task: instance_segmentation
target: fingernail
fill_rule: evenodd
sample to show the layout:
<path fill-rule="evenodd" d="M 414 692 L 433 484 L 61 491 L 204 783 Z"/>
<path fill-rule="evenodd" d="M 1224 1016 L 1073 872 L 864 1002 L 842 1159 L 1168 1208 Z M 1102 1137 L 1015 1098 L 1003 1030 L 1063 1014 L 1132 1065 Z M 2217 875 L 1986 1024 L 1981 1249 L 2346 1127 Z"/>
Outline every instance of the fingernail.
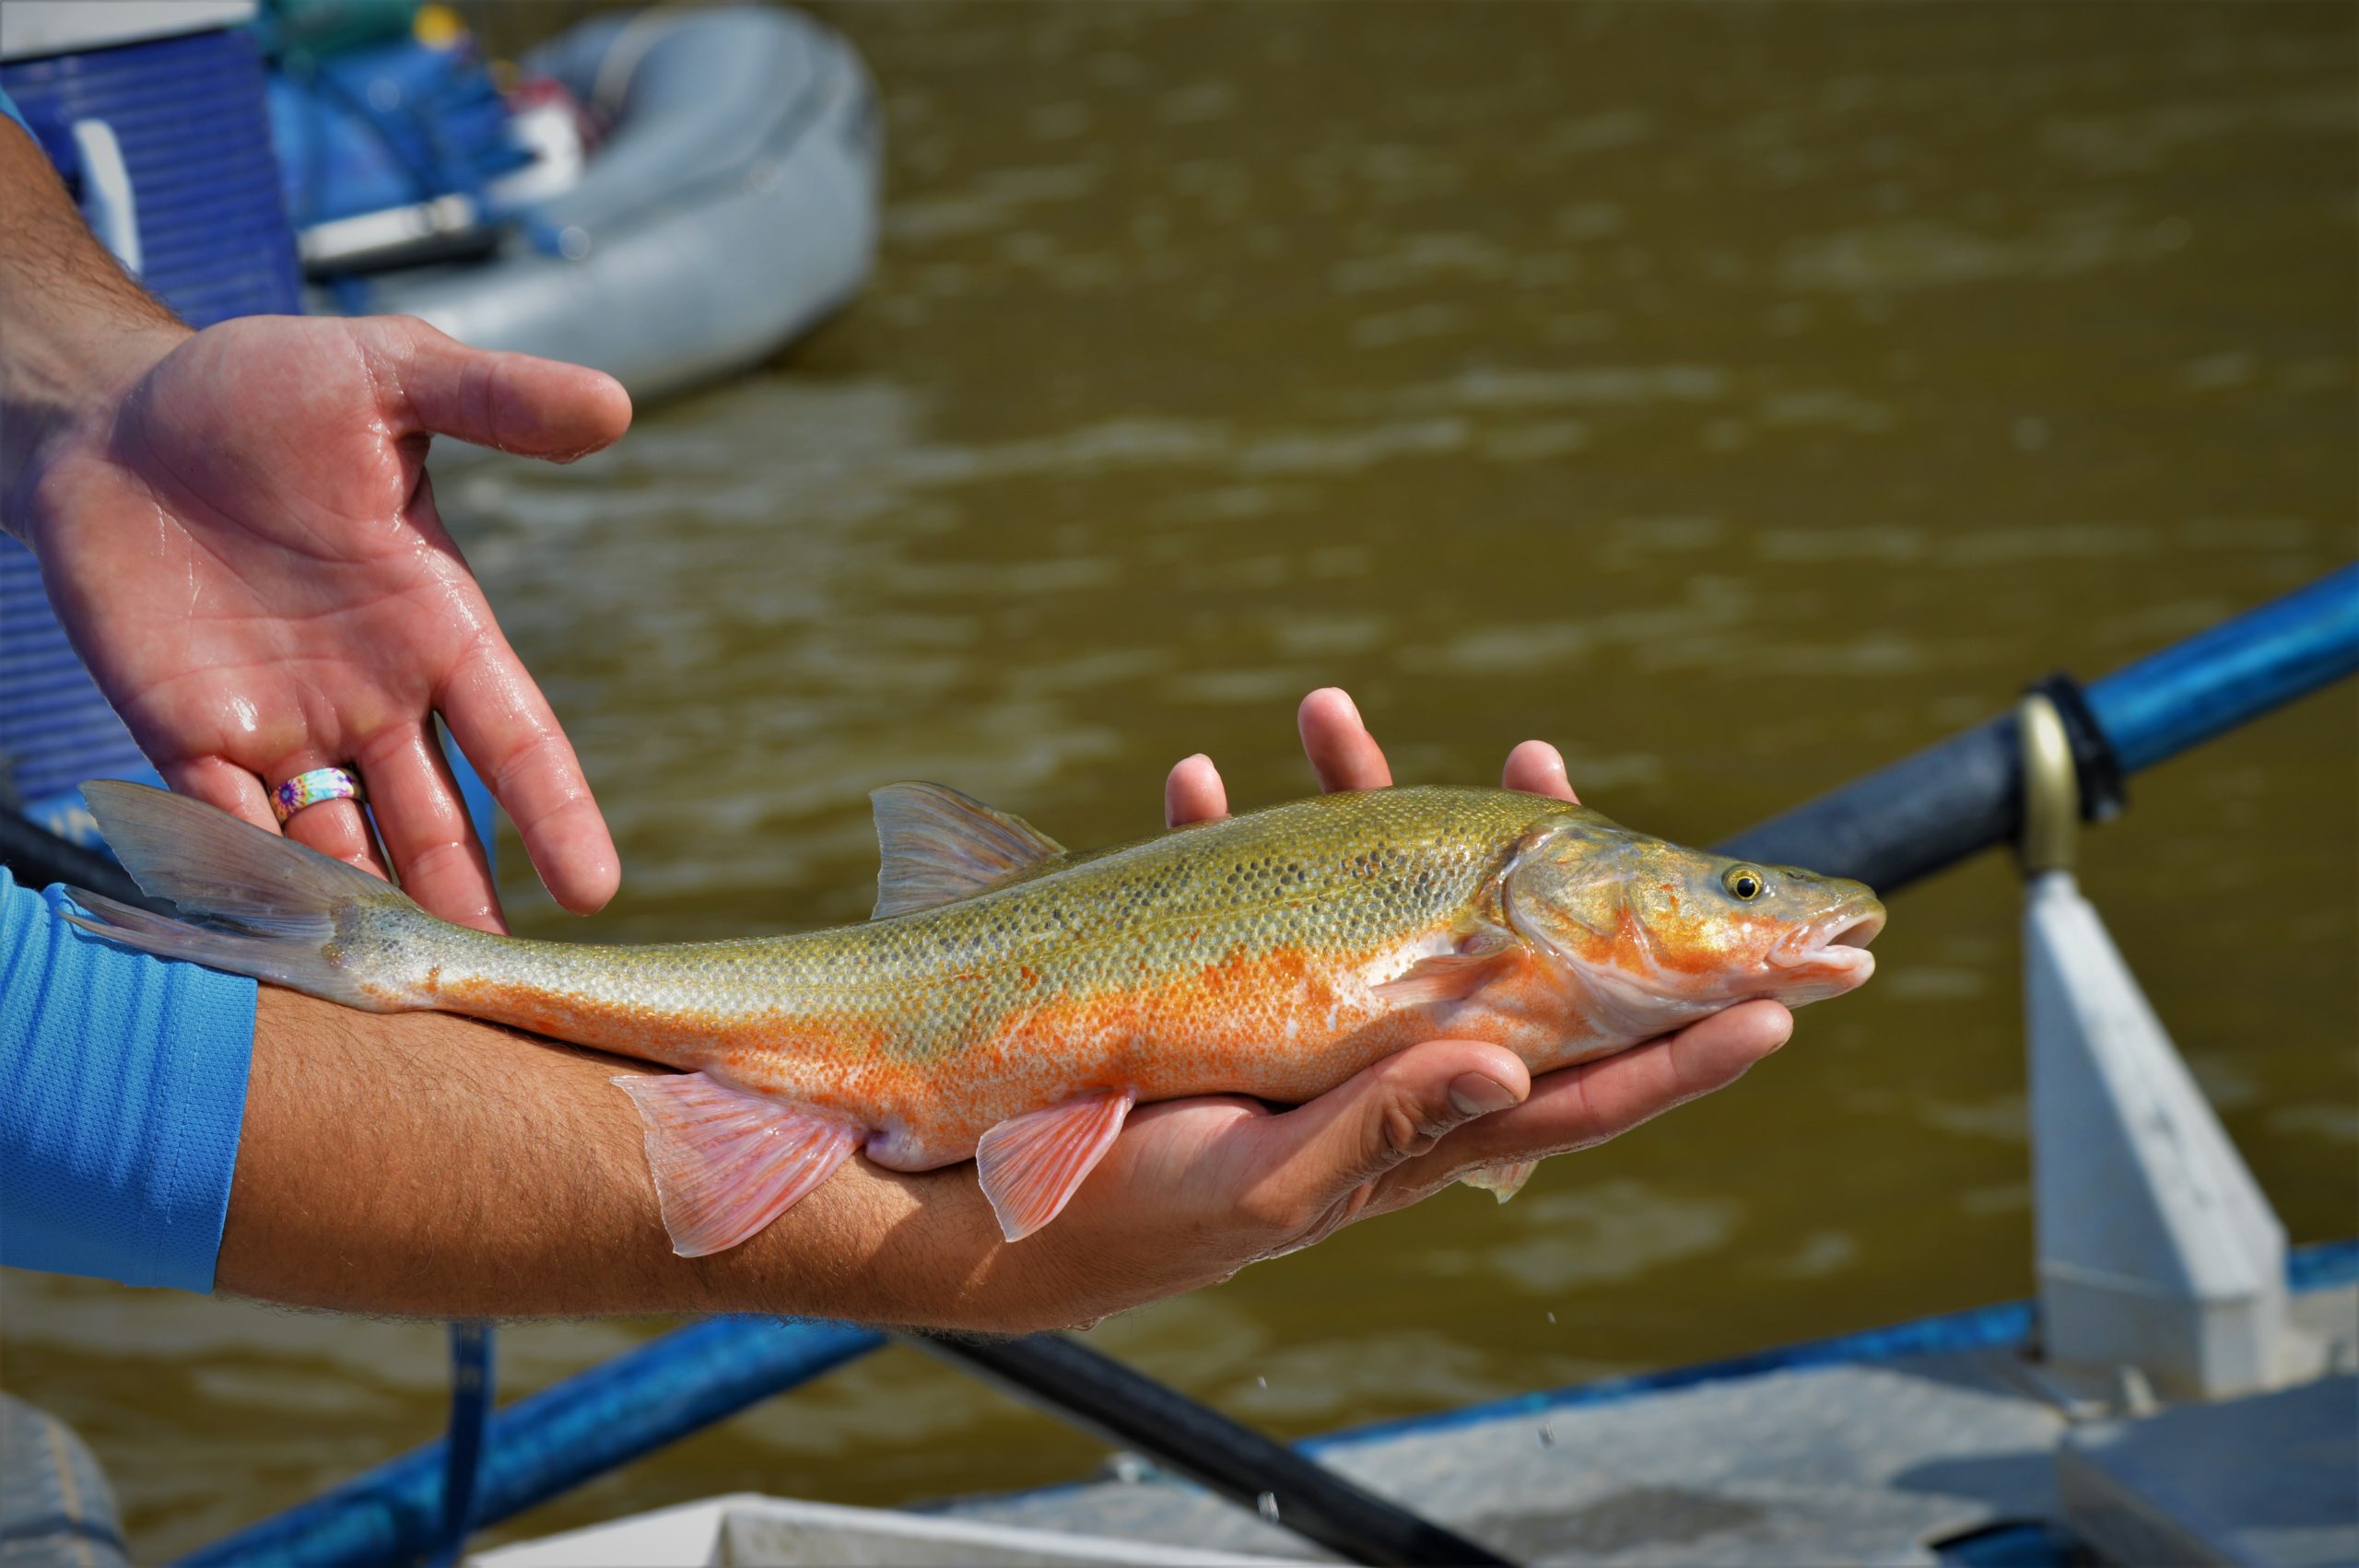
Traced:
<path fill-rule="evenodd" d="M 1519 1103 L 1512 1092 L 1495 1081 L 1476 1073 L 1465 1073 L 1456 1078 L 1449 1086 L 1449 1096 L 1453 1108 L 1465 1117 L 1472 1118 L 1508 1109 Z"/>

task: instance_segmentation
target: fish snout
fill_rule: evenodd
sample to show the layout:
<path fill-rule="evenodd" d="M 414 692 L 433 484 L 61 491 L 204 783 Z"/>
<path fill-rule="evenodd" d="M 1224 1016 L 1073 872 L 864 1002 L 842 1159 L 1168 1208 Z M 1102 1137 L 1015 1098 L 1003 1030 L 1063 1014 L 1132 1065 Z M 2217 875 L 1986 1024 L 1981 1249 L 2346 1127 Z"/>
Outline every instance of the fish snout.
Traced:
<path fill-rule="evenodd" d="M 1887 915 L 1884 906 L 1871 895 L 1847 904 L 1825 923 L 1834 928 L 1822 942 L 1822 947 L 1845 947 L 1861 950 L 1867 949 L 1885 927 Z"/>
<path fill-rule="evenodd" d="M 1771 966 L 1796 993 L 1783 1000 L 1795 1002 L 1821 1000 L 1855 989 L 1872 975 L 1876 962 L 1868 948 L 1886 925 L 1887 914 L 1882 903 L 1864 889 L 1800 927 L 1770 959 Z"/>

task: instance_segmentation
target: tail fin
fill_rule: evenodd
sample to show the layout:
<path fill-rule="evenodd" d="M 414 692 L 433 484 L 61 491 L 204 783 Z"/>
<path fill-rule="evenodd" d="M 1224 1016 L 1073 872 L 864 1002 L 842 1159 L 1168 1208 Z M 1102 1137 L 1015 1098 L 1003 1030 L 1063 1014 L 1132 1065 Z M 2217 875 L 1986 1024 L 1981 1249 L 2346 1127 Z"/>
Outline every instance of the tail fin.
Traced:
<path fill-rule="evenodd" d="M 84 785 L 83 793 L 111 848 L 144 892 L 171 901 L 182 916 L 176 920 L 76 889 L 75 901 L 102 919 L 65 917 L 83 929 L 128 947 L 276 983 L 321 998 L 375 1012 L 414 1006 L 388 927 L 432 919 L 389 883 L 193 800 L 145 786 L 104 780 Z"/>

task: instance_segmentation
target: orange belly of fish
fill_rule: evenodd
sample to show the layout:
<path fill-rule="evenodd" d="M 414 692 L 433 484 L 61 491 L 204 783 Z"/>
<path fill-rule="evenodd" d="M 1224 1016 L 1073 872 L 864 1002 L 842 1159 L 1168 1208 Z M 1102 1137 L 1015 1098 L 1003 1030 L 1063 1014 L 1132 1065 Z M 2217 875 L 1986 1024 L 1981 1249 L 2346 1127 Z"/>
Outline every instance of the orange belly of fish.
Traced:
<path fill-rule="evenodd" d="M 1309 1100 L 1407 1047 L 1439 1036 L 1484 1040 L 1514 1050 L 1539 1071 L 1579 1059 L 1587 1023 L 1532 964 L 1487 983 L 1478 1002 L 1402 1007 L 1381 1001 L 1357 977 L 1360 966 L 1291 952 L 1207 966 L 1200 976 L 1135 989 L 1053 997 L 991 1019 L 973 1037 L 931 1059 L 914 1059 L 886 1043 L 898 1036 L 892 1017 L 804 1014 L 696 1051 L 663 1057 L 782 1100 L 828 1106 L 872 1130 L 868 1155 L 897 1169 L 924 1170 L 968 1158 L 984 1131 L 1003 1121 L 1098 1090 L 1128 1091 L 1141 1103 L 1212 1094 L 1240 1094 L 1287 1105 Z"/>
<path fill-rule="evenodd" d="M 992 1125 L 1097 1090 L 1128 1090 L 1140 1103 L 1211 1094 L 1240 1094 L 1287 1105 L 1309 1100 L 1413 1044 L 1444 1036 L 1503 1045 L 1540 1071 L 1581 1059 L 1588 1022 L 1529 955 L 1488 981 L 1473 1002 L 1397 1006 L 1377 999 L 1358 977 L 1378 954 L 1319 954 L 1297 949 L 1207 964 L 1191 975 L 1134 989 L 1074 995 L 1045 983 L 1045 1000 L 1007 1009 L 938 1055 L 914 1055 L 906 1042 L 922 1037 L 924 1020 L 887 1012 L 797 1012 L 769 1015 L 664 1013 L 499 983 L 458 980 L 440 988 L 443 1004 L 568 1040 L 714 1077 L 780 1100 L 833 1110 L 869 1131 L 868 1155 L 896 1169 L 924 1170 L 966 1160 Z"/>

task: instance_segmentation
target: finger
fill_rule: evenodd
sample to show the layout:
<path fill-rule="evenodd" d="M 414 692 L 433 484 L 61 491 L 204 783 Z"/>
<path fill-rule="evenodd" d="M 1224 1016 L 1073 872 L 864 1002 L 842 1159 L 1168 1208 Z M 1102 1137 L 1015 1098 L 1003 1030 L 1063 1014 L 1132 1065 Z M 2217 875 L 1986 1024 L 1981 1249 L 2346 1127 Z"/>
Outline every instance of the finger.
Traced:
<path fill-rule="evenodd" d="M 1246 1205 L 1248 1212 L 1290 1216 L 1293 1226 L 1316 1237 L 1354 1217 L 1376 1178 L 1431 1151 L 1442 1138 L 1467 1122 L 1506 1112 L 1531 1094 L 1533 1082 L 1520 1059 L 1502 1047 L 1480 1042 L 1445 1039 L 1414 1047 L 1364 1071 L 1345 1084 L 1267 1122 L 1273 1151 Z"/>
<path fill-rule="evenodd" d="M 1508 790 L 1549 796 L 1575 803 L 1579 802 L 1570 783 L 1562 755 L 1555 746 L 1538 740 L 1527 740 L 1512 749 L 1503 772 L 1503 787 Z"/>
<path fill-rule="evenodd" d="M 536 872 L 558 904 L 577 913 L 591 914 L 606 904 L 619 885 L 619 857 L 572 748 L 538 687 L 496 630 L 488 628 L 474 652 L 436 696 L 436 704 L 455 740 L 515 824 Z"/>
<path fill-rule="evenodd" d="M 265 787 L 254 774 L 218 756 L 208 756 L 164 766 L 158 769 L 170 789 L 203 802 L 275 834 L 281 832 Z"/>
<path fill-rule="evenodd" d="M 390 873 L 379 852 L 367 818 L 358 802 L 349 799 L 334 799 L 301 808 L 278 828 L 287 837 L 319 852 L 390 880 Z M 308 746 L 264 770 L 262 777 L 274 794 L 278 785 L 304 772 L 322 767 L 346 767 L 358 771 L 364 792 L 370 784 L 366 770 L 358 768 L 355 759 L 332 756 Z"/>
<path fill-rule="evenodd" d="M 1223 818 L 1228 814 L 1225 785 L 1210 757 L 1200 752 L 1175 764 L 1167 778 L 1164 795 L 1167 827 L 1176 828 L 1194 823 Z"/>
<path fill-rule="evenodd" d="M 353 328 L 390 403 L 386 410 L 396 439 L 423 432 L 450 435 L 475 444 L 557 462 L 569 462 L 610 445 L 628 428 L 632 412 L 629 397 L 615 379 L 591 369 L 522 354 L 476 350 L 411 317 L 375 317 L 356 321 Z"/>
<path fill-rule="evenodd" d="M 1304 698 L 1298 709 L 1297 721 L 1302 743 L 1323 791 L 1388 788 L 1393 780 L 1383 755 L 1349 695 L 1337 686 L 1315 690 Z"/>
<path fill-rule="evenodd" d="M 1782 1046 L 1791 1035 L 1792 1014 L 1775 1001 L 1756 1000 L 1726 1010 L 1674 1034 L 1607 1058 L 1541 1076 L 1521 1106 L 1461 1131 L 1397 1173 L 1387 1187 L 1400 1188 L 1402 1200 L 1413 1200 L 1476 1166 L 1541 1157 L 1600 1143 L 1686 1101 L 1727 1085 Z"/>
<path fill-rule="evenodd" d="M 362 747 L 358 759 L 369 785 L 372 815 L 405 893 L 429 912 L 456 923 L 503 935 L 506 930 L 487 856 L 464 807 L 456 780 L 435 738 L 425 724 L 407 724 L 382 731 Z"/>

